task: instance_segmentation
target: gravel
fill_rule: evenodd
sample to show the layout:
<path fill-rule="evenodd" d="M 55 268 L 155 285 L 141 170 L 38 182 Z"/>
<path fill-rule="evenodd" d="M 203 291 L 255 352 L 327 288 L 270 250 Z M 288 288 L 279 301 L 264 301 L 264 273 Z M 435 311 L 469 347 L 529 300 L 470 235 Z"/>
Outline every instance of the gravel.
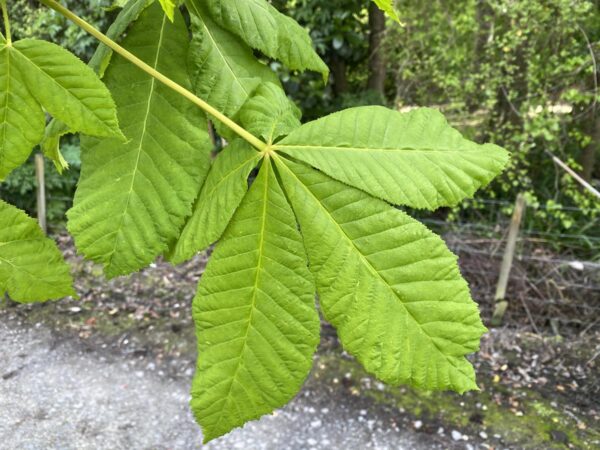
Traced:
<path fill-rule="evenodd" d="M 188 404 L 189 379 L 176 379 L 145 369 L 149 363 L 87 348 L 76 340 L 62 338 L 43 326 L 25 327 L 5 319 L 0 326 L 0 449 L 199 449 L 370 449 L 436 449 L 439 445 L 423 433 L 387 426 L 389 419 L 384 412 L 360 410 L 347 397 L 341 398 L 325 390 L 305 390 L 287 407 L 203 447 L 201 434 L 189 411 Z"/>

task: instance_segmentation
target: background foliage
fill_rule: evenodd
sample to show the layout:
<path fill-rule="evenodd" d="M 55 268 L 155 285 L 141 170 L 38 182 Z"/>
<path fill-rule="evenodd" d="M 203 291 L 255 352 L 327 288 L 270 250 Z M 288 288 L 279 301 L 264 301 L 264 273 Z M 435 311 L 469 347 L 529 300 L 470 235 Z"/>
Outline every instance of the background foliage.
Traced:
<path fill-rule="evenodd" d="M 404 27 L 388 21 L 382 44 L 375 48 L 369 46 L 369 1 L 274 0 L 273 4 L 309 28 L 318 52 L 331 68 L 332 76 L 326 86 L 318 73 L 298 74 L 272 62 L 271 66 L 281 77 L 288 93 L 305 112 L 306 121 L 346 107 L 368 104 L 384 104 L 402 109 L 418 106 L 437 106 L 468 136 L 478 141 L 492 141 L 510 149 L 514 156 L 509 170 L 480 196 L 485 201 L 467 202 L 462 207 L 436 213 L 437 218 L 460 221 L 475 220 L 493 221 L 493 214 L 484 213 L 493 205 L 508 209 L 518 192 L 524 192 L 536 213 L 528 215 L 528 227 L 555 233 L 577 233 L 600 236 L 600 210 L 597 201 L 553 163 L 549 154 L 556 155 L 597 186 L 600 175 L 597 62 L 600 48 L 600 9 L 598 0 L 458 0 L 454 2 L 405 0 L 397 4 Z M 58 15 L 30 0 L 10 1 L 15 36 L 48 39 L 65 46 L 86 60 L 96 47 L 93 39 Z M 78 176 L 78 141 L 66 141 L 72 168 L 62 179 L 49 164 L 47 177 L 48 181 L 50 221 L 61 222 Z M 2 197 L 33 213 L 34 205 L 33 165 L 29 164 L 14 173 L 0 188 Z M 64 4 L 103 30 L 112 18 L 106 1 L 84 2 L 69 0 Z M 370 64 L 375 51 L 387 59 L 387 80 L 383 91 L 369 90 Z M 598 256 L 599 251 L 591 245 L 592 254 Z"/>

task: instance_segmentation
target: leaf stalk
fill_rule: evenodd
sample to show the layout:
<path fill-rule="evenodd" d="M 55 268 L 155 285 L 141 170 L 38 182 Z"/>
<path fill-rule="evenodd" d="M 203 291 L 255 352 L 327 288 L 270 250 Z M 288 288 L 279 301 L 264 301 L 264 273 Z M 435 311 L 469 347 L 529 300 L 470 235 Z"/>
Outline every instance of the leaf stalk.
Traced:
<path fill-rule="evenodd" d="M 267 144 L 253 135 L 238 124 L 184 87 L 169 78 L 150 66 L 91 25 L 71 11 L 54 0 L 38 0 L 43 4 L 59 13 L 71 21 L 124 58 L 160 82 L 184 97 L 221 122 L 246 141 L 258 150 L 263 151 L 267 148 Z M 6 0 L 0 0 L 0 4 L 5 5 Z"/>
<path fill-rule="evenodd" d="M 12 45 L 12 41 L 10 24 L 6 0 L 0 0 L 0 6 L 2 10 L 2 12 L 4 23 L 6 36 L 6 40 L 8 45 Z"/>

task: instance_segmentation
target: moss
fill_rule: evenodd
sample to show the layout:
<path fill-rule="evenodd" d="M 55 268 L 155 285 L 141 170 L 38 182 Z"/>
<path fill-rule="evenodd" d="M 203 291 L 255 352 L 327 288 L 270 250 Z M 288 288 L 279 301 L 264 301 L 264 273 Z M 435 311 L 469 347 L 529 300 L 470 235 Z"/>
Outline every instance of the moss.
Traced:
<path fill-rule="evenodd" d="M 598 448 L 600 441 L 600 434 L 594 430 L 592 424 L 579 423 L 558 404 L 554 407 L 551 401 L 545 399 L 540 392 L 525 387 L 519 388 L 492 382 L 488 386 L 482 385 L 482 392 L 473 392 L 462 395 L 445 392 L 427 392 L 405 387 L 391 387 L 378 384 L 355 360 L 341 358 L 331 351 L 319 357 L 320 375 L 328 382 L 350 376 L 355 384 L 359 380 L 369 380 L 368 384 L 361 381 L 360 395 L 371 398 L 375 403 L 385 405 L 404 413 L 408 420 L 419 419 L 437 424 L 447 430 L 455 429 L 478 440 L 481 431 L 485 432 L 491 445 L 507 446 L 528 449 L 555 449 L 566 448 L 589 449 Z"/>

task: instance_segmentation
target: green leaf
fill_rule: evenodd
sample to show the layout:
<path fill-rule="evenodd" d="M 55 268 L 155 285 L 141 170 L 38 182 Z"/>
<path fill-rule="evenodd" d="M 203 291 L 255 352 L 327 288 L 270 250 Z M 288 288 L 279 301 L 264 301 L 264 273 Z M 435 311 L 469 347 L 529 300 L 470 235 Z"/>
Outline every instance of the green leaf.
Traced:
<path fill-rule="evenodd" d="M 65 135 L 74 132 L 63 122 L 56 119 L 52 119 L 46 128 L 44 138 L 41 144 L 41 148 L 45 156 L 52 160 L 57 170 L 61 173 L 68 168 L 68 164 L 64 159 L 60 151 L 60 138 Z M 118 41 L 121 36 L 127 29 L 131 23 L 135 21 L 147 6 L 153 2 L 153 0 L 130 0 L 114 4 L 115 7 L 123 7 L 116 18 L 107 31 L 106 34 L 111 40 Z M 104 44 L 100 43 L 93 55 L 88 65 L 95 72 L 102 78 L 110 62 L 113 52 L 109 47 Z"/>
<path fill-rule="evenodd" d="M 359 360 L 367 370 L 385 382 L 393 384 L 405 383 L 431 390 L 451 389 L 460 392 L 477 389 L 473 368 L 464 356 L 478 350 L 480 336 L 486 331 L 481 322 L 477 305 L 472 301 L 467 284 L 461 276 L 457 264 L 457 258 L 446 247 L 443 241 L 421 224 L 395 208 L 356 189 L 347 186 L 307 166 L 290 162 L 284 163 L 277 159 L 282 180 L 299 222 L 312 272 L 315 276 L 321 307 L 327 320 L 334 325 L 345 348 Z"/>
<path fill-rule="evenodd" d="M 288 98 L 283 90 L 280 86 L 271 83 L 267 83 L 260 86 L 254 95 L 243 107 L 240 113 L 240 120 L 245 129 L 254 135 L 263 137 L 270 144 L 280 137 L 290 134 L 294 130 L 300 127 L 301 112 L 293 102 Z"/>
<path fill-rule="evenodd" d="M 45 116 L 41 107 L 31 94 L 20 74 L 16 69 L 14 62 L 15 53 L 5 46 L 0 49 L 0 182 L 13 170 L 25 162 L 29 156 L 33 147 L 41 141 L 44 132 Z"/>
<path fill-rule="evenodd" d="M 140 15 L 154 0 L 130 0 L 125 3 L 122 9 L 110 26 L 106 33 L 111 40 L 118 41 L 130 25 L 138 19 Z M 103 79 L 105 71 L 109 64 L 113 51 L 109 47 L 102 43 L 100 43 L 88 65 L 93 70 Z"/>
<path fill-rule="evenodd" d="M 373 0 L 381 10 L 385 12 L 388 16 L 394 20 L 399 23 L 401 23 L 397 13 L 394 8 L 394 0 Z"/>
<path fill-rule="evenodd" d="M 206 7 L 216 22 L 228 30 L 238 35 L 251 47 L 259 50 L 269 57 L 279 60 L 287 67 L 294 70 L 311 70 L 322 73 L 325 78 L 329 75 L 329 70 L 327 66 L 313 49 L 312 41 L 307 31 L 292 19 L 282 14 L 266 0 L 206 0 Z"/>
<path fill-rule="evenodd" d="M 197 253 L 220 239 L 235 212 L 248 190 L 248 176 L 261 159 L 261 155 L 253 149 L 243 140 L 237 139 L 222 151 L 217 158 L 211 169 L 197 201 L 192 215 L 187 222 L 170 258 L 171 262 L 178 264 L 190 259 Z"/>
<path fill-rule="evenodd" d="M 80 251 L 92 260 L 105 264 L 106 273 L 110 277 L 126 274 L 144 267 L 165 251 L 176 237 L 191 209 L 209 168 L 211 145 L 208 136 L 206 118 L 193 104 L 120 57 L 115 57 L 106 73 L 105 79 L 117 102 L 121 122 L 128 141 L 84 139 L 82 143 L 82 171 L 72 210 L 68 212 L 70 230 Z M 123 44 L 131 52 L 184 87 L 189 87 L 190 83 L 185 65 L 181 64 L 188 52 L 188 35 L 184 20 L 177 9 L 173 25 L 167 18 L 157 3 L 146 10 L 130 30 Z"/>
<path fill-rule="evenodd" d="M 108 90 L 93 71 L 71 53 L 54 44 L 38 40 L 26 39 L 17 42 L 7 49 L 13 53 L 15 65 L 25 81 L 30 92 L 50 114 L 64 122 L 72 129 L 89 135 L 101 137 L 122 137 L 118 123 L 115 105 Z"/>
<path fill-rule="evenodd" d="M 22 211 L 0 200 L 0 298 L 7 292 L 12 299 L 18 302 L 27 303 L 37 302 L 69 296 L 76 296 L 68 266 L 64 261 L 61 254 L 54 241 L 46 237 L 35 220 L 29 217 Z"/>
<path fill-rule="evenodd" d="M 288 402 L 298 391 L 312 365 L 312 357 L 319 340 L 320 321 L 314 305 L 314 285 L 308 269 L 303 244 L 291 210 L 267 158 L 260 173 L 217 247 L 201 280 L 194 303 L 194 319 L 196 324 L 199 356 L 192 388 L 192 409 L 203 430 L 205 441 L 212 440 L 249 421 L 269 413 Z"/>
<path fill-rule="evenodd" d="M 382 107 L 360 107 L 346 110 L 307 124 L 291 134 L 274 148 L 318 168 L 330 176 L 392 203 L 417 208 L 435 209 L 442 206 L 452 206 L 473 195 L 476 190 L 486 185 L 501 172 L 508 160 L 508 153 L 500 147 L 491 144 L 479 145 L 465 139 L 456 130 L 449 126 L 442 114 L 435 110 L 424 108 L 404 114 Z"/>
<path fill-rule="evenodd" d="M 256 60 L 251 49 L 236 36 L 216 25 L 198 0 L 190 0 L 187 4 L 191 14 L 193 36 L 190 53 L 190 64 L 195 93 L 221 112 L 230 117 L 235 117 L 242 106 L 263 81 L 279 84 L 277 76 L 270 68 Z"/>
<path fill-rule="evenodd" d="M 160 4 L 168 18 L 172 23 L 174 20 L 174 16 L 175 12 L 176 4 L 174 0 L 159 0 Z"/>
<path fill-rule="evenodd" d="M 65 135 L 71 132 L 68 126 L 59 120 L 53 119 L 46 127 L 43 139 L 40 145 L 40 147 L 44 155 L 54 163 L 56 169 L 60 174 L 69 169 L 69 164 L 64 158 L 60 150 L 60 138 Z"/>

